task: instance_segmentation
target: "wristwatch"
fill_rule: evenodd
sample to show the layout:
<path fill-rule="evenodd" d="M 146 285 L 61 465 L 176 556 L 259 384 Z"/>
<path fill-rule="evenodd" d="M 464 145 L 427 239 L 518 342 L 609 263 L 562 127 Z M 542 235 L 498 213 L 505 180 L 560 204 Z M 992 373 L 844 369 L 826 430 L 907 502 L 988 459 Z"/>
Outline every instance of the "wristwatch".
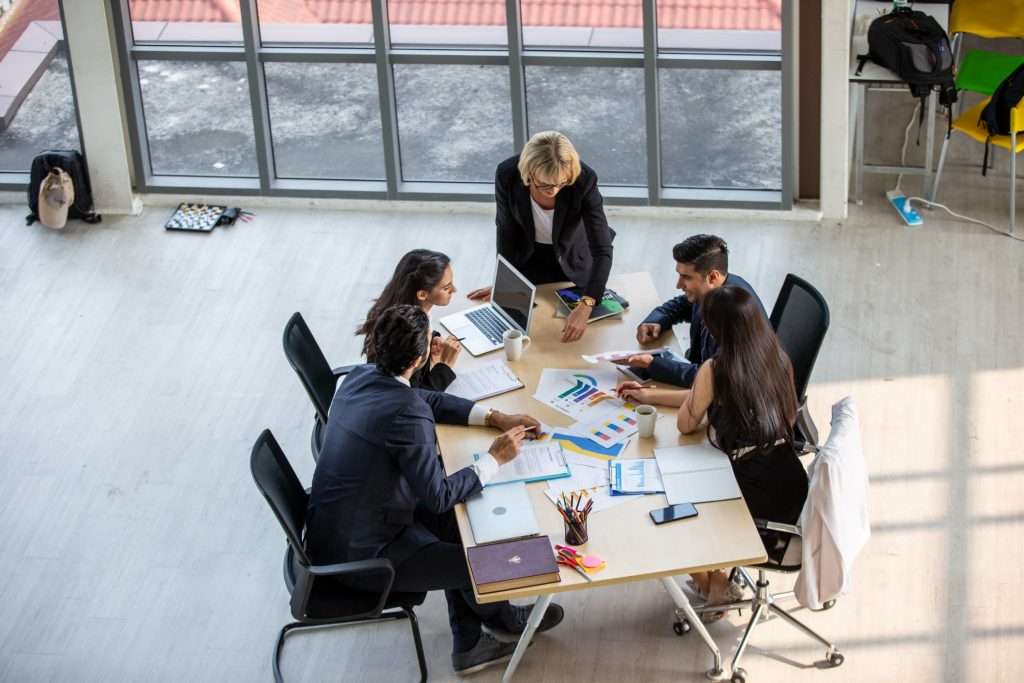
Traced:
<path fill-rule="evenodd" d="M 595 308 L 597 301 L 592 297 L 585 295 L 580 297 L 580 301 L 591 308 Z"/>
<path fill-rule="evenodd" d="M 494 413 L 495 412 L 493 408 L 488 408 L 485 414 L 484 419 L 484 426 L 489 427 L 491 426 L 491 420 Z"/>

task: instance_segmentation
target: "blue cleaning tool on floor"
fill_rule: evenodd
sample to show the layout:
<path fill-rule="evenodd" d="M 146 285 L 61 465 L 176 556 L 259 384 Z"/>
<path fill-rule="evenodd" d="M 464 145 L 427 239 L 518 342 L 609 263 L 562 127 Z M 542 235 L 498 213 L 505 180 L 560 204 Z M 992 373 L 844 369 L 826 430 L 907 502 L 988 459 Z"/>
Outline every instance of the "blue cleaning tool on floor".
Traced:
<path fill-rule="evenodd" d="M 923 225 L 923 220 L 920 214 L 914 209 L 900 189 L 895 189 L 887 192 L 886 195 L 888 200 L 897 211 L 906 224 L 911 227 L 918 227 Z"/>

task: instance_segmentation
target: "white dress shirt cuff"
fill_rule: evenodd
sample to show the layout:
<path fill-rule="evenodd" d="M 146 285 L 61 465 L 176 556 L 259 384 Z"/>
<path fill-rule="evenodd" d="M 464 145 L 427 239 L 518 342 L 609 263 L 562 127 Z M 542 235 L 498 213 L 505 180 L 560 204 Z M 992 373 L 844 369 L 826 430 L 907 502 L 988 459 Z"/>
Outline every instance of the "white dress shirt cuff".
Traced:
<path fill-rule="evenodd" d="M 493 456 L 489 453 L 486 453 L 471 466 L 476 472 L 482 486 L 486 486 L 487 484 L 497 473 L 499 465 Z"/>
<path fill-rule="evenodd" d="M 477 403 L 475 403 L 471 409 L 468 419 L 468 425 L 473 426 L 486 426 L 485 420 L 488 410 L 488 408 Z"/>

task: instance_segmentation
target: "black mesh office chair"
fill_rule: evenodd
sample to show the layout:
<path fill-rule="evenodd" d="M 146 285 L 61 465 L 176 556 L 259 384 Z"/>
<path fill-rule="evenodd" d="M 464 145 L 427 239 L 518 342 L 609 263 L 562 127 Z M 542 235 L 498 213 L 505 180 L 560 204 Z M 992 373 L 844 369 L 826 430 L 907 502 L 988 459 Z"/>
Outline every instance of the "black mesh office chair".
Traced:
<path fill-rule="evenodd" d="M 296 312 L 291 317 L 284 328 L 283 337 L 284 352 L 291 367 L 295 370 L 315 409 L 315 420 L 311 438 L 311 451 L 315 462 L 318 458 L 329 408 L 337 388 L 338 380 L 353 369 L 354 365 L 343 366 L 332 369 L 300 313 Z"/>
<path fill-rule="evenodd" d="M 824 298 L 816 288 L 796 275 L 788 274 L 784 282 L 770 316 L 770 322 L 778 337 L 781 345 L 791 359 L 799 407 L 795 436 L 802 452 L 813 451 L 818 444 L 818 431 L 806 407 L 806 390 L 817 357 L 830 323 L 829 308 Z"/>
<path fill-rule="evenodd" d="M 427 681 L 427 669 L 417 619 L 412 608 L 423 603 L 427 593 L 400 593 L 390 591 L 395 572 L 390 560 L 380 558 L 327 565 L 313 565 L 306 554 L 302 540 L 308 501 L 308 496 L 271 432 L 265 429 L 256 441 L 251 454 L 251 471 L 257 487 L 264 496 L 286 534 L 287 546 L 284 561 L 284 579 L 291 598 L 291 612 L 296 621 L 283 626 L 276 641 L 273 658 L 273 671 L 276 683 L 283 683 L 280 667 L 280 659 L 286 637 L 291 631 L 328 626 L 341 626 L 408 618 L 411 626 L 422 681 Z M 342 582 L 351 580 L 379 586 L 379 591 L 373 592 L 349 588 Z"/>

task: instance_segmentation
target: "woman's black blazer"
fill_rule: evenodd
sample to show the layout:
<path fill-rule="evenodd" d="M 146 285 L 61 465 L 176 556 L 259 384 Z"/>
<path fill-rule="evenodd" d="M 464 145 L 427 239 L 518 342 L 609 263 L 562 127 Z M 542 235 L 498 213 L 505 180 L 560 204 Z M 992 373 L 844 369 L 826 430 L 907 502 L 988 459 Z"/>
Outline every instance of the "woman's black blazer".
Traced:
<path fill-rule="evenodd" d="M 556 197 L 553 219 L 553 241 L 560 265 L 567 276 L 583 289 L 583 293 L 601 301 L 612 265 L 614 231 L 609 227 L 603 208 L 603 199 L 599 191 L 597 173 L 587 165 L 581 163 L 581 172 L 575 183 L 560 190 Z M 497 252 L 519 269 L 532 257 L 535 241 L 535 230 L 528 186 L 523 184 L 518 168 L 519 156 L 513 156 L 497 166 L 495 182 L 497 242 Z"/>

